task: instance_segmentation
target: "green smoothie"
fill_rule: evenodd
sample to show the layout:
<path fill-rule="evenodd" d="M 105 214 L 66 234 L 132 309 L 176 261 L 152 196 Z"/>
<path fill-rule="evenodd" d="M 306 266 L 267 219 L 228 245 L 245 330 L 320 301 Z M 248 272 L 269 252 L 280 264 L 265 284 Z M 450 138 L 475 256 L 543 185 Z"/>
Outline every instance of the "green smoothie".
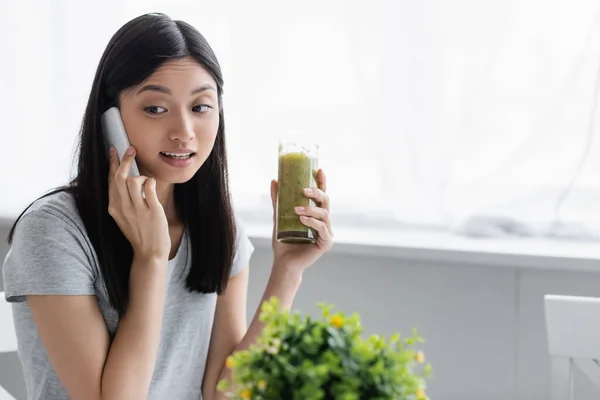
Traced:
<path fill-rule="evenodd" d="M 287 243 L 314 243 L 316 238 L 315 232 L 310 228 L 301 223 L 299 216 L 295 211 L 295 207 L 300 206 L 314 206 L 314 202 L 304 194 L 303 189 L 316 187 L 315 177 L 317 169 L 317 158 L 307 156 L 309 155 L 299 152 L 292 152 L 279 155 L 279 162 L 277 212 L 277 238 L 280 242 Z"/>

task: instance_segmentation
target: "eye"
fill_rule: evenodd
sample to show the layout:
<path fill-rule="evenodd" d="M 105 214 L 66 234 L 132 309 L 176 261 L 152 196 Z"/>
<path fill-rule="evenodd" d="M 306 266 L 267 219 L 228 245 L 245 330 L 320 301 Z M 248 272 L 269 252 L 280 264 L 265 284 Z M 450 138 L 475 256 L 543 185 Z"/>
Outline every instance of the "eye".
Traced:
<path fill-rule="evenodd" d="M 211 109 L 214 108 L 210 106 L 205 104 L 201 104 L 203 105 L 198 105 L 193 107 L 192 109 L 194 112 L 198 112 L 203 113 L 207 112 Z"/>
<path fill-rule="evenodd" d="M 144 111 L 150 114 L 159 114 L 167 111 L 164 107 L 156 106 L 149 106 L 144 108 Z"/>

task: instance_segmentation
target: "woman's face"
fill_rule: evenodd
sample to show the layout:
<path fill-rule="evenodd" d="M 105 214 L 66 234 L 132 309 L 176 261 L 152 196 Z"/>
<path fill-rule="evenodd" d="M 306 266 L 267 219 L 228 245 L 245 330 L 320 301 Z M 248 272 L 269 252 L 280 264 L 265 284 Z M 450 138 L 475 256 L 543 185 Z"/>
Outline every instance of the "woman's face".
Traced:
<path fill-rule="evenodd" d="M 191 58 L 185 58 L 167 61 L 148 78 L 138 86 L 124 91 L 120 96 L 120 110 L 131 145 L 136 148 L 136 162 L 142 175 L 153 177 L 158 181 L 172 184 L 185 182 L 192 178 L 206 160 L 213 149 L 219 124 L 219 108 L 216 81 L 201 65 Z"/>

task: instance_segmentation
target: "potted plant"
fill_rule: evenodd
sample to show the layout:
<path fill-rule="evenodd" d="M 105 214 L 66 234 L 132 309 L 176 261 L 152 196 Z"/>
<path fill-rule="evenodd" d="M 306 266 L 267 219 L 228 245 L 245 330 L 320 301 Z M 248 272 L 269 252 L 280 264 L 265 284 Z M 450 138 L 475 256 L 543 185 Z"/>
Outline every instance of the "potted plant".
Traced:
<path fill-rule="evenodd" d="M 277 297 L 262 304 L 260 319 L 266 324 L 262 334 L 255 345 L 244 351 L 238 351 L 228 358 L 226 366 L 232 370 L 232 385 L 228 388 L 228 380 L 221 381 L 218 388 L 234 400 L 376 400 L 426 400 L 425 379 L 430 374 L 431 366 L 425 363 L 424 354 L 414 347 L 423 341 L 415 331 L 408 337 L 403 339 L 396 333 L 388 341 L 376 334 L 365 339 L 361 335 L 363 330 L 358 315 L 346 316 L 342 313 L 332 313 L 332 306 L 318 304 L 323 313 L 320 320 L 287 311 L 280 312 Z"/>

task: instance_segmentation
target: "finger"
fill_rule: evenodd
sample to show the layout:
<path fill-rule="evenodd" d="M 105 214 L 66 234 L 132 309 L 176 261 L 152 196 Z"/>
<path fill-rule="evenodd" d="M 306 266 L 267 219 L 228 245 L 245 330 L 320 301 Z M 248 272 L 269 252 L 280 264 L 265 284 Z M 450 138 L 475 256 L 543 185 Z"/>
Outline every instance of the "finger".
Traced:
<path fill-rule="evenodd" d="M 124 206 L 132 206 L 132 200 L 127 185 L 127 181 L 129 176 L 129 172 L 133 163 L 135 156 L 135 150 L 131 145 L 127 150 L 115 174 L 115 180 L 118 192 L 120 196 Z"/>
<path fill-rule="evenodd" d="M 326 177 L 324 171 L 321 169 L 319 169 L 317 173 L 317 177 L 316 179 L 317 183 L 317 187 L 324 192 L 328 191 L 327 190 L 326 186 Z"/>
<path fill-rule="evenodd" d="M 120 197 L 121 204 L 125 207 L 130 207 L 133 205 L 132 201 L 127 184 L 128 176 L 129 178 L 129 171 L 133 162 L 135 155 L 135 149 L 131 146 L 127 149 L 126 153 L 120 163 L 114 176 L 115 183 L 118 193 Z M 118 155 L 116 157 L 118 160 Z"/>
<path fill-rule="evenodd" d="M 324 191 L 318 188 L 304 188 L 304 192 L 306 196 L 312 199 L 321 207 L 329 211 L 330 206 L 329 197 Z"/>
<path fill-rule="evenodd" d="M 150 209 L 154 211 L 159 211 L 163 208 L 158 198 L 156 191 L 156 181 L 152 178 L 148 178 L 144 183 L 143 187 L 146 197 L 145 201 Z"/>
<path fill-rule="evenodd" d="M 148 178 L 143 176 L 138 177 L 132 177 L 128 178 L 126 182 L 130 197 L 134 206 L 139 209 L 144 209 L 148 207 L 146 202 L 142 196 L 142 192 L 144 183 L 146 182 Z"/>
<path fill-rule="evenodd" d="M 270 191 L 272 203 L 273 213 L 273 224 L 275 230 L 276 212 L 277 200 L 277 196 L 278 184 L 276 180 L 272 180 L 271 183 Z"/>
<path fill-rule="evenodd" d="M 276 180 L 272 180 L 271 183 L 270 191 L 273 209 L 275 212 L 277 200 L 277 196 L 278 184 Z"/>
<path fill-rule="evenodd" d="M 329 231 L 326 224 L 324 222 L 313 217 L 301 216 L 300 219 L 301 223 L 309 227 L 314 229 L 318 234 L 319 240 L 327 242 L 331 241 L 332 239 L 331 233 Z"/>
<path fill-rule="evenodd" d="M 136 152 L 134 147 L 130 146 L 127 150 L 120 163 L 120 165 L 118 169 L 117 174 L 125 174 L 125 176 L 128 176 L 132 166 L 135 159 Z"/>
<path fill-rule="evenodd" d="M 110 183 L 113 179 L 115 174 L 119 166 L 119 162 L 116 150 L 115 148 L 111 146 L 109 150 L 109 181 Z"/>
<path fill-rule="evenodd" d="M 108 178 L 109 194 L 109 203 L 114 205 L 118 203 L 119 192 L 116 183 L 115 178 L 116 172 L 119 166 L 119 160 L 116 149 L 111 146 L 109 153 L 109 174 Z"/>
<path fill-rule="evenodd" d="M 329 219 L 329 211 L 323 208 L 309 206 L 307 207 L 299 206 L 295 208 L 295 213 L 301 216 L 303 215 L 316 218 L 325 222 Z"/>
<path fill-rule="evenodd" d="M 318 207 L 314 207 L 308 206 L 310 207 L 296 207 L 295 210 L 296 214 L 302 216 L 302 215 L 315 218 L 320 220 L 325 223 L 330 234 L 333 238 L 333 234 L 329 211 L 326 209 Z"/>

